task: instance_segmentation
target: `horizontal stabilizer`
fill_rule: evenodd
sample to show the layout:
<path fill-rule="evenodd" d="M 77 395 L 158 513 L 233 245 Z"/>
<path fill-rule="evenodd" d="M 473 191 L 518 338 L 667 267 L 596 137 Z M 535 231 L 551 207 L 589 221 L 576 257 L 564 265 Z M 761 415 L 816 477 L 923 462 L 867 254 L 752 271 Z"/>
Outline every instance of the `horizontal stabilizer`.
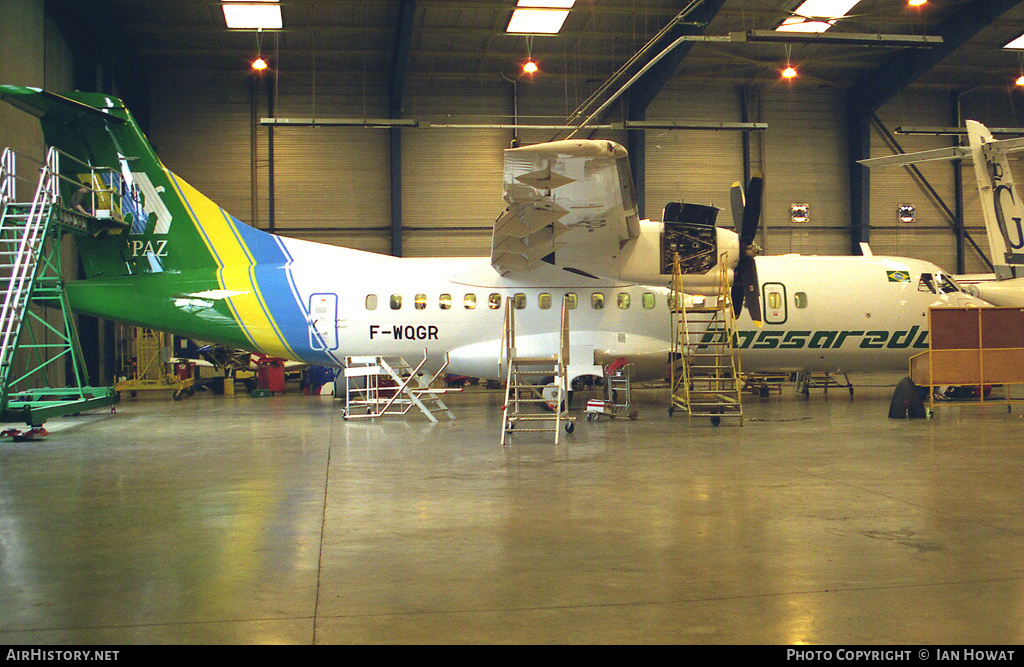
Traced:
<path fill-rule="evenodd" d="M 892 155 L 859 160 L 858 163 L 870 168 L 893 166 L 901 166 L 928 161 L 959 159 L 971 157 L 971 150 L 965 147 L 956 146 L 952 147 Z"/>
<path fill-rule="evenodd" d="M 97 108 L 65 96 L 36 88 L 10 85 L 0 85 L 0 99 L 36 117 L 63 118 L 79 117 L 83 116 L 100 118 L 122 124 L 128 121 L 124 118 L 110 114 L 108 109 L 117 108 L 124 109 L 119 100 L 96 93 L 74 93 L 78 95 L 107 101 L 106 108 Z"/>

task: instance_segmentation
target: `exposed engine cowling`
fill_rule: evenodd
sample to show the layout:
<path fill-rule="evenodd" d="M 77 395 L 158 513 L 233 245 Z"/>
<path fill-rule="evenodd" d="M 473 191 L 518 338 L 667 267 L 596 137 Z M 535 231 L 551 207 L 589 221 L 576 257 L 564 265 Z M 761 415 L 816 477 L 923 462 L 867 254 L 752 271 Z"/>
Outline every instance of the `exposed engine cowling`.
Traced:
<path fill-rule="evenodd" d="M 683 277 L 683 287 L 686 292 L 698 294 L 715 293 L 719 288 L 720 276 L 717 270 L 722 253 L 727 253 L 726 261 L 729 268 L 728 281 L 732 280 L 731 270 L 739 255 L 738 237 L 734 231 L 715 226 L 718 211 L 717 207 L 671 202 L 666 207 L 663 222 L 641 221 L 641 234 L 624 249 L 628 254 L 620 278 L 626 281 L 667 286 L 671 283 L 674 256 L 678 253 Z"/>
<path fill-rule="evenodd" d="M 737 182 L 731 188 L 732 209 L 736 231 L 730 232 L 713 225 L 718 211 L 713 207 L 675 203 L 667 205 L 661 227 L 643 228 L 635 248 L 621 247 L 626 252 L 624 268 L 619 275 L 624 279 L 640 282 L 665 284 L 671 280 L 674 258 L 678 254 L 681 266 L 681 288 L 685 293 L 706 295 L 720 293 L 723 284 L 721 272 L 711 270 L 724 264 L 734 314 L 738 317 L 745 304 L 752 321 L 759 323 L 762 319 L 759 294 L 760 288 L 755 259 L 760 250 L 755 240 L 761 214 L 761 203 L 763 192 L 763 174 L 752 175 L 745 189 Z M 659 268 L 657 276 L 653 275 L 655 265 Z"/>

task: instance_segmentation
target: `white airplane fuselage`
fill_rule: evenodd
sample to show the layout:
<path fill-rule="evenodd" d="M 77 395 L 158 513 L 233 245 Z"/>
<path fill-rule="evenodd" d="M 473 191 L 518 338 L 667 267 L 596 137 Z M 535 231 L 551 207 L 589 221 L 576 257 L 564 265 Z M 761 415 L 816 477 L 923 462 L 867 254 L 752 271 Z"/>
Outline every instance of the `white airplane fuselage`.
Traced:
<path fill-rule="evenodd" d="M 499 368 L 504 304 L 510 298 L 523 304 L 515 312 L 517 349 L 524 354 L 551 354 L 556 350 L 562 295 L 575 294 L 576 307 L 570 311 L 571 376 L 593 374 L 593 367 L 625 356 L 634 365 L 634 378 L 666 378 L 672 343 L 668 288 L 584 277 L 553 267 L 534 268 L 527 277 L 499 276 L 487 258 L 397 258 L 285 239 L 294 262 L 289 269 L 300 299 L 308 304 L 318 300 L 324 308 L 310 314 L 310 343 L 342 365 L 349 355 L 399 355 L 418 361 L 427 350 L 429 367 L 437 368 L 448 354 L 448 372 L 483 378 L 503 379 Z M 941 276 L 941 269 L 927 262 L 905 258 L 808 256 L 788 255 L 756 258 L 765 324 L 757 328 L 745 311 L 737 322 L 737 341 L 744 370 L 903 370 L 911 356 L 928 348 L 928 307 L 988 305 L 960 290 L 937 294 L 921 282 L 922 274 Z"/>

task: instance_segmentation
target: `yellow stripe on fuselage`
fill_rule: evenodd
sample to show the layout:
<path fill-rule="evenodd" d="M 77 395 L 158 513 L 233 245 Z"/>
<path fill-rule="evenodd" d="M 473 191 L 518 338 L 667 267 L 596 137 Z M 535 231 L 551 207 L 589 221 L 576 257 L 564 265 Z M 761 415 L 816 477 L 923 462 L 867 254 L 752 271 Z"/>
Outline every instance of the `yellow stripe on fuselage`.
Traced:
<path fill-rule="evenodd" d="M 273 318 L 261 293 L 254 274 L 255 261 L 236 230 L 227 213 L 208 198 L 179 177 L 167 172 L 182 199 L 207 248 L 218 264 L 218 279 L 221 288 L 240 293 L 227 299 L 238 324 L 256 348 L 263 353 L 289 358 L 295 358 L 295 352 L 289 346 Z"/>

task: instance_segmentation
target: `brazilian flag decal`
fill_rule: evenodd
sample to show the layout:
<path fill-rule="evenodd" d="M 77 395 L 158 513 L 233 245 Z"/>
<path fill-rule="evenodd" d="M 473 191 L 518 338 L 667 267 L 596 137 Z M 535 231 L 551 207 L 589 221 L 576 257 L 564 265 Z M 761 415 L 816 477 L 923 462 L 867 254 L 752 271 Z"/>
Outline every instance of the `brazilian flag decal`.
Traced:
<path fill-rule="evenodd" d="M 896 270 L 892 271 L 887 271 L 887 277 L 889 282 L 910 282 L 910 276 L 908 271 L 904 270 Z"/>

